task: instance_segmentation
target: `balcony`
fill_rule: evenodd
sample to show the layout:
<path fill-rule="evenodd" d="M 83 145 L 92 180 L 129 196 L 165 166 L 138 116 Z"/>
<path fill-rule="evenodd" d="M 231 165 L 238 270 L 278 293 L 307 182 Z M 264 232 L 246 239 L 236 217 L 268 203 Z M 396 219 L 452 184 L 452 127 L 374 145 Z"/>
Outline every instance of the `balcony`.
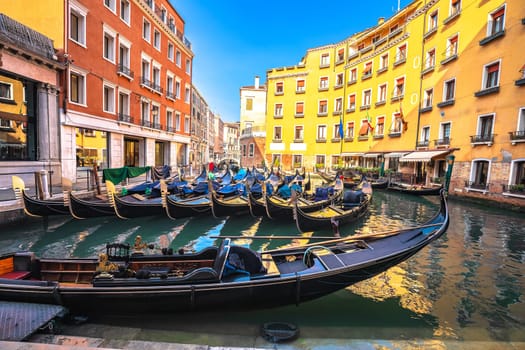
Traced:
<path fill-rule="evenodd" d="M 168 132 L 175 133 L 177 131 L 175 127 L 169 126 L 168 125 L 167 130 Z"/>
<path fill-rule="evenodd" d="M 417 142 L 416 147 L 416 148 L 420 149 L 418 148 L 428 148 L 429 146 L 429 140 L 425 140 Z"/>
<path fill-rule="evenodd" d="M 511 144 L 514 145 L 517 143 L 520 143 L 525 142 L 525 130 L 521 130 L 523 131 L 519 131 L 509 132 L 510 140 L 511 140 Z"/>
<path fill-rule="evenodd" d="M 152 126 L 152 122 L 148 120 L 142 120 L 141 123 L 142 126 L 151 128 Z"/>
<path fill-rule="evenodd" d="M 443 147 L 448 147 L 450 144 L 450 138 L 447 137 L 445 138 L 434 140 L 434 143 L 436 148 Z"/>
<path fill-rule="evenodd" d="M 130 79 L 130 80 L 134 78 L 134 72 L 122 63 L 120 63 L 117 67 L 117 73 Z"/>
<path fill-rule="evenodd" d="M 174 93 L 168 90 L 166 93 L 166 98 L 170 99 L 171 100 L 175 100 L 175 96 Z"/>
<path fill-rule="evenodd" d="M 141 85 L 147 88 L 152 89 L 153 89 L 153 82 L 149 80 L 149 77 L 141 76 L 140 79 Z"/>
<path fill-rule="evenodd" d="M 126 114 L 120 113 L 118 115 L 118 120 L 122 122 L 131 123 L 135 122 L 134 121 L 132 117 Z"/>
<path fill-rule="evenodd" d="M 153 91 L 158 93 L 161 94 L 163 93 L 163 89 L 160 85 L 156 83 L 152 83 L 151 87 Z"/>
<path fill-rule="evenodd" d="M 489 146 L 491 146 L 493 143 L 494 138 L 495 134 L 487 134 L 483 135 L 474 135 L 470 136 L 471 142 L 471 143 L 473 146 L 477 145 L 481 145 L 485 144 Z"/>

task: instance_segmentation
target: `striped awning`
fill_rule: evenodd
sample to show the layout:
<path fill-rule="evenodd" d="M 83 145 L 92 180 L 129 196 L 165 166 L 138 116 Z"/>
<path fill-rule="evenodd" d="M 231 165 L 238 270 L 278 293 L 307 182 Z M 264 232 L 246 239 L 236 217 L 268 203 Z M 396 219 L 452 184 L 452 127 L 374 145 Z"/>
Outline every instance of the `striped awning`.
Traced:
<path fill-rule="evenodd" d="M 361 156 L 365 153 L 353 152 L 345 152 L 347 153 L 342 153 L 341 156 L 344 157 L 356 157 Z"/>
<path fill-rule="evenodd" d="M 401 157 L 400 160 L 402 162 L 427 162 L 438 156 L 450 153 L 452 151 L 450 150 L 441 150 L 439 151 L 417 151 L 409 153 Z"/>
<path fill-rule="evenodd" d="M 362 156 L 365 158 L 376 158 L 380 155 L 382 154 L 380 153 L 367 153 Z"/>
<path fill-rule="evenodd" d="M 408 153 L 409 152 L 390 152 L 392 153 L 388 153 L 383 157 L 388 158 L 398 158 L 402 157 Z"/>

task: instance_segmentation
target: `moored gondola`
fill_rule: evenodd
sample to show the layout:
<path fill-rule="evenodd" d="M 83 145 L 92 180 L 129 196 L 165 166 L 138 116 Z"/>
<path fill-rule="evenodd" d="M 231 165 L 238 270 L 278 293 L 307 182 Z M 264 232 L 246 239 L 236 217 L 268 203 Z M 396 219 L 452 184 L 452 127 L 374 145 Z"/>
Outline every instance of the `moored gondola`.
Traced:
<path fill-rule="evenodd" d="M 172 219 L 176 219 L 197 216 L 211 213 L 211 202 L 208 194 L 185 198 L 174 195 L 169 195 L 165 192 L 162 196 L 163 205 L 165 209 L 167 216 Z"/>
<path fill-rule="evenodd" d="M 164 214 L 164 209 L 162 205 L 162 197 L 149 197 L 138 194 L 127 196 L 125 198 L 117 196 L 114 184 L 106 180 L 106 184 L 108 199 L 116 214 L 119 218 L 128 219 L 139 217 L 160 215 Z M 165 183 L 161 182 L 163 188 L 160 192 L 165 191 Z"/>
<path fill-rule="evenodd" d="M 115 215 L 115 211 L 110 203 L 108 198 L 93 197 L 88 199 L 78 197 L 77 195 L 70 191 L 69 190 L 68 194 L 69 206 L 69 211 L 72 216 L 77 219 L 83 219 L 95 217 L 106 216 L 110 216 Z"/>
<path fill-rule="evenodd" d="M 25 183 L 19 176 L 12 176 L 12 186 L 17 198 L 21 197 L 24 207 L 24 211 L 28 216 L 43 217 L 53 215 L 69 215 L 69 210 L 68 206 L 63 199 L 40 199 L 31 197 L 25 190 Z"/>
<path fill-rule="evenodd" d="M 297 304 L 323 296 L 374 276 L 406 260 L 438 238 L 446 231 L 449 221 L 448 210 L 445 195 L 442 191 L 440 211 L 427 222 L 417 226 L 389 231 L 357 235 L 281 249 L 258 252 L 231 244 L 228 239 L 224 239 L 219 247 L 209 247 L 197 253 L 171 254 L 169 250 L 163 250 L 163 254 L 150 254 L 121 243 L 107 245 L 105 252 L 97 258 L 41 258 L 30 252 L 11 253 L 0 256 L 0 299 L 6 301 L 60 304 L 77 314 L 103 314 L 107 315 L 120 313 L 135 314 L 142 312 L 174 312 L 197 310 L 262 308 Z"/>
<path fill-rule="evenodd" d="M 439 195 L 443 187 L 442 186 L 436 187 L 429 187 L 417 185 L 406 185 L 398 183 L 390 183 L 387 189 L 390 190 L 412 195 Z"/>

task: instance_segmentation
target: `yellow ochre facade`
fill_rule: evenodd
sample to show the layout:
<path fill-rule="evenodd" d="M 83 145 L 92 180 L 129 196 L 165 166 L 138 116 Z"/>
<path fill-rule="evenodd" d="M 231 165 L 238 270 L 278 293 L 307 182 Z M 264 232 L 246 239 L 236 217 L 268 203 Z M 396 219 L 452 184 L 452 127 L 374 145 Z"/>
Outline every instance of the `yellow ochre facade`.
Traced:
<path fill-rule="evenodd" d="M 376 25 L 353 35 L 340 42 L 310 49 L 297 65 L 267 70 L 266 162 L 285 168 L 328 169 L 359 167 L 383 167 L 412 184 L 439 185 L 443 183 L 448 162 L 455 160 L 449 192 L 474 197 L 504 198 L 521 205 L 525 199 L 525 99 L 525 57 L 517 43 L 525 41 L 525 2 L 521 0 L 433 0 L 413 2 L 386 20 L 380 18 Z"/>

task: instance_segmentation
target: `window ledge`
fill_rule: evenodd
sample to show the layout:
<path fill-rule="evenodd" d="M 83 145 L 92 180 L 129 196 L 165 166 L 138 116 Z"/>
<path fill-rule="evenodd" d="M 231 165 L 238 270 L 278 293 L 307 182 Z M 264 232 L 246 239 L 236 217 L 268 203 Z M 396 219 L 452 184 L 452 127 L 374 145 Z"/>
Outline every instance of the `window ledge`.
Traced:
<path fill-rule="evenodd" d="M 345 137 L 344 140 L 344 142 L 351 142 L 355 139 L 352 137 Z"/>
<path fill-rule="evenodd" d="M 271 141 L 273 142 L 271 143 L 282 143 L 282 140 L 280 139 L 275 139 Z"/>
<path fill-rule="evenodd" d="M 274 119 L 281 119 L 284 117 L 281 115 L 274 115 Z"/>
<path fill-rule="evenodd" d="M 321 69 L 325 68 L 329 68 L 330 66 L 330 64 L 320 64 L 319 68 Z"/>
<path fill-rule="evenodd" d="M 302 113 L 297 113 L 293 115 L 295 116 L 293 117 L 298 118 L 304 118 L 304 114 Z"/>
<path fill-rule="evenodd" d="M 364 106 L 360 106 L 360 110 L 363 111 L 361 110 L 366 110 L 370 109 L 370 105 L 362 105 Z"/>
<path fill-rule="evenodd" d="M 397 66 L 406 62 L 406 58 L 401 58 L 403 59 L 400 59 L 394 62 L 393 65 L 394 67 Z"/>
<path fill-rule="evenodd" d="M 375 103 L 375 105 L 376 107 L 381 106 L 386 104 L 386 101 L 384 100 L 380 101 L 379 101 Z"/>
<path fill-rule="evenodd" d="M 403 94 L 396 96 L 392 96 L 391 101 L 391 102 L 395 102 L 400 100 L 403 99 L 404 95 L 405 94 Z"/>
<path fill-rule="evenodd" d="M 428 106 L 420 109 L 420 113 L 424 113 L 432 111 L 433 107 L 432 106 Z"/>
<path fill-rule="evenodd" d="M 348 81 L 347 85 L 351 85 L 356 83 L 358 81 L 356 80 L 351 80 L 349 81 Z"/>
<path fill-rule="evenodd" d="M 348 108 L 347 107 L 346 112 L 349 113 L 355 112 L 355 107 L 353 108 Z"/>
<path fill-rule="evenodd" d="M 434 71 L 435 67 L 436 66 L 432 66 L 425 68 L 421 73 L 422 76 L 430 72 Z"/>
<path fill-rule="evenodd" d="M 305 90 L 296 90 L 296 94 L 304 94 L 305 92 Z"/>
<path fill-rule="evenodd" d="M 520 79 L 515 81 L 515 85 L 517 86 L 521 86 L 525 85 L 525 77 L 524 77 Z"/>
<path fill-rule="evenodd" d="M 452 55 L 446 58 L 439 63 L 442 65 L 444 65 L 457 59 L 458 57 L 457 53 Z"/>
<path fill-rule="evenodd" d="M 338 116 L 342 114 L 342 112 L 340 111 L 333 111 L 332 114 L 334 116 Z"/>
<path fill-rule="evenodd" d="M 454 105 L 455 101 L 455 99 L 451 99 L 451 100 L 444 101 L 437 104 L 437 107 L 440 108 L 448 106 Z"/>
<path fill-rule="evenodd" d="M 17 105 L 17 102 L 15 100 L 3 98 L 0 98 L 0 103 L 12 105 Z"/>
<path fill-rule="evenodd" d="M 510 192 L 502 192 L 503 197 L 504 196 L 518 198 L 525 199 L 525 195 L 518 194 Z"/>
<path fill-rule="evenodd" d="M 450 16 L 443 20 L 443 24 L 447 24 L 449 23 L 460 16 L 461 12 L 461 10 L 460 10 L 456 12 L 455 13 L 450 15 Z"/>
<path fill-rule="evenodd" d="M 500 88 L 498 87 L 500 86 L 497 86 L 493 87 L 481 90 L 474 93 L 475 98 L 476 97 L 480 97 L 495 93 L 498 93 Z"/>
<path fill-rule="evenodd" d="M 399 137 L 401 136 L 401 132 L 392 132 L 388 134 L 389 137 L 394 138 Z"/>
<path fill-rule="evenodd" d="M 388 66 L 384 66 L 386 67 L 379 68 L 376 73 L 378 75 L 388 70 Z"/>
<path fill-rule="evenodd" d="M 489 36 L 479 41 L 479 45 L 482 46 L 483 46 L 493 41 L 494 40 L 504 36 L 505 34 L 505 30 L 502 30 Z"/>
<path fill-rule="evenodd" d="M 378 134 L 380 135 L 375 135 L 374 134 L 373 139 L 383 139 L 384 137 L 384 135 L 382 134 Z"/>
<path fill-rule="evenodd" d="M 297 143 L 302 143 L 305 141 L 302 139 L 296 139 L 292 142 Z"/>
<path fill-rule="evenodd" d="M 330 89 L 327 87 L 319 87 L 318 90 L 320 92 L 324 91 L 328 91 Z"/>
<path fill-rule="evenodd" d="M 365 136 L 360 136 L 358 137 L 358 141 L 366 141 L 370 138 L 369 137 L 368 135 L 363 135 Z"/>
<path fill-rule="evenodd" d="M 316 143 L 326 143 L 327 140 L 325 139 L 316 139 Z"/>
<path fill-rule="evenodd" d="M 428 31 L 424 34 L 423 38 L 426 39 L 430 37 L 437 32 L 437 28 L 438 28 L 437 26 L 433 28 Z"/>
<path fill-rule="evenodd" d="M 339 138 L 332 138 L 331 141 L 333 143 L 338 143 L 342 140 Z"/>
<path fill-rule="evenodd" d="M 322 112 L 324 113 L 317 113 L 317 116 L 320 117 L 327 117 L 328 115 L 328 113 L 326 112 Z"/>
<path fill-rule="evenodd" d="M 362 82 L 364 80 L 366 80 L 372 77 L 372 72 L 365 74 L 364 73 L 361 78 Z"/>

